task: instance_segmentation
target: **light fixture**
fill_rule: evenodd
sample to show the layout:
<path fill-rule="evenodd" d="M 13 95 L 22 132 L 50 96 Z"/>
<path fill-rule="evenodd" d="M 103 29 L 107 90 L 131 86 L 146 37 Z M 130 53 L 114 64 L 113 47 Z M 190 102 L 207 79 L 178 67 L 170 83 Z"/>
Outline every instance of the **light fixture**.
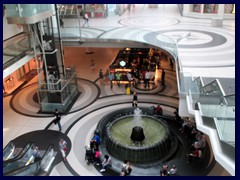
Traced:
<path fill-rule="evenodd" d="M 123 61 L 120 61 L 119 65 L 120 63 L 120 66 L 124 67 L 126 64 L 126 62 L 122 60 Z"/>

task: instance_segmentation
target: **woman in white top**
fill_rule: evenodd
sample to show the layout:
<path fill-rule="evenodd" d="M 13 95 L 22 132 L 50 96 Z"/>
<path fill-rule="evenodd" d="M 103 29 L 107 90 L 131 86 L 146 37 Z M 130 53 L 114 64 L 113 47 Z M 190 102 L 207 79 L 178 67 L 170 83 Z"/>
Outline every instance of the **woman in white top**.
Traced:
<path fill-rule="evenodd" d="M 104 161 L 102 163 L 102 169 L 99 171 L 102 172 L 106 171 L 106 170 L 110 165 L 111 167 L 112 162 L 110 156 L 106 155 L 103 157 L 105 157 Z"/>
<path fill-rule="evenodd" d="M 66 160 L 66 156 L 67 146 L 67 142 L 61 138 L 59 142 L 59 148 L 62 154 L 62 156 L 64 159 L 65 162 Z"/>

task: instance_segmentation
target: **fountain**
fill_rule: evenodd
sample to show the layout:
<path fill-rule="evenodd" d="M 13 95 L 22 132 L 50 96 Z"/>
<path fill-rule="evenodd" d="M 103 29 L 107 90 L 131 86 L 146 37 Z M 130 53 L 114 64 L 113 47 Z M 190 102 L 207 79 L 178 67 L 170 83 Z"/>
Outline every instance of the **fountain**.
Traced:
<path fill-rule="evenodd" d="M 128 160 L 132 163 L 139 164 L 151 163 L 162 160 L 166 159 L 173 148 L 173 146 L 176 146 L 175 139 L 173 138 L 167 125 L 165 122 L 152 116 L 148 115 L 144 108 L 144 114 L 140 109 L 136 108 L 133 113 L 125 113 L 134 110 L 127 108 L 126 109 L 122 109 L 107 115 L 100 121 L 97 128 L 100 130 L 103 143 L 99 146 L 104 146 L 105 150 L 114 157 L 121 160 Z M 119 114 L 127 114 L 120 117 L 114 118 Z"/>
<path fill-rule="evenodd" d="M 143 127 L 142 129 L 141 124 L 142 120 L 141 122 L 142 111 L 138 108 L 137 107 L 134 111 L 134 116 L 133 125 L 137 125 L 138 126 L 134 126 L 132 129 L 132 132 L 130 137 L 131 139 L 134 143 L 137 142 L 142 142 L 145 138 L 144 132 L 143 131 Z"/>
<path fill-rule="evenodd" d="M 132 128 L 132 132 L 131 137 L 130 137 L 133 142 L 142 142 L 145 138 L 145 136 L 143 132 L 143 128 L 139 126 L 136 126 Z"/>

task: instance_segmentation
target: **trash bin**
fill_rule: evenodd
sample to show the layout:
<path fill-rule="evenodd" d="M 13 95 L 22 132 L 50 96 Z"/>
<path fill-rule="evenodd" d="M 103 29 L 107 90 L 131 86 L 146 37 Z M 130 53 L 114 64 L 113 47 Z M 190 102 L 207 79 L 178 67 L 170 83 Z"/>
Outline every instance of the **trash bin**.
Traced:
<path fill-rule="evenodd" d="M 223 25 L 223 19 L 221 18 L 212 18 L 212 26 L 215 27 L 222 27 Z"/>
<path fill-rule="evenodd" d="M 130 89 L 129 85 L 126 89 L 126 94 L 129 95 L 130 95 Z"/>

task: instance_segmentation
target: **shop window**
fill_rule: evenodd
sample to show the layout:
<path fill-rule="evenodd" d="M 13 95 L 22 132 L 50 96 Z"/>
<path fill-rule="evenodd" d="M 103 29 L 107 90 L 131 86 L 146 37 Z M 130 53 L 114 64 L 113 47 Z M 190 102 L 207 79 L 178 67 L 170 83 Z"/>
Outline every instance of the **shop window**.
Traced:
<path fill-rule="evenodd" d="M 205 4 L 204 7 L 204 13 L 209 13 L 214 14 L 218 13 L 218 5 L 216 4 Z"/>
<path fill-rule="evenodd" d="M 201 11 L 201 4 L 193 4 L 193 8 L 192 11 L 198 13 L 202 12 Z"/>
<path fill-rule="evenodd" d="M 226 14 L 230 14 L 234 13 L 234 4 L 225 4 L 224 7 L 224 13 Z"/>

